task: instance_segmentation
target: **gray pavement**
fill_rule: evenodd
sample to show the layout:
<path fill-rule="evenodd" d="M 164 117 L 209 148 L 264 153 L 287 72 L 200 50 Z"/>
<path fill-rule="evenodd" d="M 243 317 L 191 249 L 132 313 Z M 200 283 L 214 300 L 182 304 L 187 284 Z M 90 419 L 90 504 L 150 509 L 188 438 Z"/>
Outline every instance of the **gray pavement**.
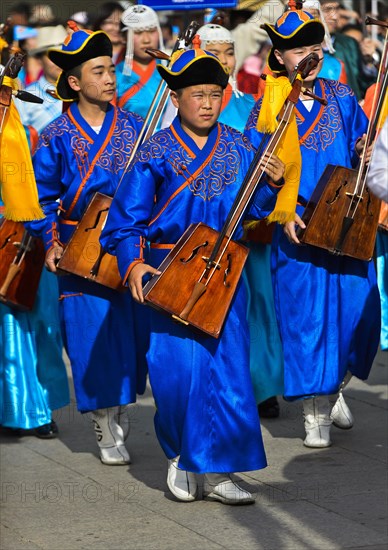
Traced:
<path fill-rule="evenodd" d="M 177 502 L 169 495 L 166 484 L 166 460 L 158 445 L 153 428 L 154 405 L 150 390 L 130 409 L 131 433 L 127 443 L 132 459 L 131 466 L 111 467 L 100 463 L 90 419 L 77 413 L 74 402 L 54 415 L 60 429 L 60 438 L 53 440 L 41 440 L 29 435 L 20 437 L 1 434 L 1 550 L 38 549 L 62 550 L 85 549 L 137 550 L 197 548 L 212 549 L 316 550 L 347 549 L 385 550 L 388 546 L 387 523 L 387 398 L 388 352 L 377 355 L 368 383 L 352 380 L 345 392 L 356 421 L 354 428 L 346 432 L 332 428 L 333 445 L 330 449 L 316 450 L 304 448 L 300 404 L 281 403 L 281 417 L 275 420 L 263 420 L 262 429 L 269 466 L 263 470 L 239 475 L 243 485 L 258 493 L 256 502 L 253 506 L 233 507 L 201 500 L 187 504 Z"/>

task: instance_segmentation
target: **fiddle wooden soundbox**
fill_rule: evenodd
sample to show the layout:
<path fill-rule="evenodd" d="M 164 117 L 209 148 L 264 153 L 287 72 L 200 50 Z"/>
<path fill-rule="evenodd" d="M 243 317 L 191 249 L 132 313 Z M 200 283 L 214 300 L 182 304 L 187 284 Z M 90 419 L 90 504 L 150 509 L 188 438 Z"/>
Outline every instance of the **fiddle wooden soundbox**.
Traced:
<path fill-rule="evenodd" d="M 10 307 L 23 311 L 30 311 L 33 307 L 45 259 L 45 252 L 42 240 L 32 237 L 25 229 L 23 223 L 13 221 L 3 218 L 0 222 L 0 302 L 5 304 Z"/>
<path fill-rule="evenodd" d="M 63 274 L 73 274 L 115 290 L 125 291 L 118 268 L 116 257 L 104 252 L 100 244 L 99 239 L 107 217 L 112 198 L 101 193 L 97 192 L 94 196 L 68 243 L 60 260 L 57 265 L 57 270 Z"/>
<path fill-rule="evenodd" d="M 248 248 L 236 242 L 225 237 L 221 244 L 222 251 L 211 264 L 209 270 L 209 258 L 220 236 L 219 232 L 202 223 L 191 224 L 158 268 L 162 273 L 153 277 L 143 288 L 143 294 L 146 303 L 161 312 L 169 314 L 174 320 L 188 326 L 198 332 L 218 339 L 246 260 L 249 252 Z"/>
<path fill-rule="evenodd" d="M 296 233 L 299 239 L 303 243 L 325 249 L 335 255 L 345 255 L 357 259 L 368 261 L 372 259 L 379 220 L 380 200 L 371 193 L 366 185 L 358 186 L 358 171 L 339 166 L 328 165 L 318 183 L 302 215 L 302 219 L 306 225 L 306 230 L 298 227 Z"/>

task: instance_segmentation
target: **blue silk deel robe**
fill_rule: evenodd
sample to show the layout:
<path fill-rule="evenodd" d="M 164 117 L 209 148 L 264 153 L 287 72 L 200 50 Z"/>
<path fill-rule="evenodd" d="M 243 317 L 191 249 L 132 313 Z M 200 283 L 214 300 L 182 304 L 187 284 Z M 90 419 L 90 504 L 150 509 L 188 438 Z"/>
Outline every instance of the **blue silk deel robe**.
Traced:
<path fill-rule="evenodd" d="M 299 246 L 289 243 L 281 226 L 277 227 L 272 248 L 272 263 L 275 303 L 283 346 L 285 367 L 285 398 L 289 400 L 336 393 L 348 369 L 360 379 L 367 379 L 378 346 L 380 326 L 380 302 L 373 262 L 366 262 L 348 257 L 332 255 L 326 250 L 311 246 Z M 347 85 L 332 80 L 316 79 L 314 93 L 328 100 L 326 107 L 315 100 L 311 111 L 307 110 L 300 99 L 296 107 L 296 112 L 302 157 L 302 169 L 298 201 L 305 206 L 327 164 L 338 165 L 351 168 L 356 166 L 358 159 L 354 145 L 367 129 L 367 120 L 352 91 Z M 263 137 L 255 130 L 261 102 L 259 101 L 250 115 L 245 133 L 256 146 Z M 304 207 L 297 205 L 297 214 L 302 215 Z"/>
<path fill-rule="evenodd" d="M 45 220 L 28 223 L 30 229 L 43 237 L 46 249 L 50 248 L 55 237 L 66 244 L 95 193 L 99 192 L 113 196 L 142 125 L 141 117 L 109 105 L 101 130 L 97 135 L 81 115 L 77 103 L 73 103 L 67 112 L 47 126 L 42 133 L 33 160 L 40 201 L 46 215 Z M 82 412 L 135 402 L 137 393 L 144 392 L 146 373 L 145 368 L 137 369 L 134 317 L 134 303 L 129 293 L 124 294 L 72 275 L 58 277 L 60 293 L 61 317 L 65 347 L 71 362 L 78 409 Z"/>
<path fill-rule="evenodd" d="M 116 69 L 117 93 L 117 105 L 125 110 L 133 112 L 145 118 L 156 94 L 159 85 L 162 80 L 156 68 L 158 64 L 153 59 L 149 64 L 147 69 L 144 72 L 137 63 L 133 61 L 132 73 L 128 76 L 123 74 L 124 62 L 121 62 Z M 160 123 L 158 123 L 157 130 L 160 126 Z"/>
<path fill-rule="evenodd" d="M 246 319 L 246 297 L 244 284 L 240 282 L 219 340 L 197 335 L 187 327 L 177 325 L 166 315 L 150 310 L 151 335 L 147 360 L 153 392 L 156 403 L 155 428 L 160 443 L 168 458 L 180 456 L 179 466 L 192 472 L 231 472 L 261 469 L 266 465 L 258 415 L 249 370 L 249 332 Z M 141 147 L 132 170 L 123 181 L 114 199 L 101 240 L 106 249 L 117 255 L 120 271 L 125 280 L 132 265 L 143 260 L 144 242 L 150 241 L 150 255 L 146 261 L 156 268 L 191 223 L 203 222 L 220 231 L 254 155 L 253 148 L 240 132 L 218 123 L 210 131 L 207 142 L 201 150 L 183 130 L 177 116 L 170 128 L 159 131 Z M 265 217 L 273 208 L 278 190 L 264 182 L 257 191 L 249 213 L 255 217 Z M 242 236 L 242 229 L 238 227 L 237 239 Z"/>
<path fill-rule="evenodd" d="M 249 247 L 250 251 L 243 273 L 248 297 L 248 323 L 250 331 L 250 368 L 256 402 L 261 403 L 270 397 L 283 394 L 283 358 L 282 349 L 275 311 L 270 266 L 270 245 L 259 242 L 244 243 Z M 250 113 L 255 104 L 255 97 L 250 94 L 235 94 L 229 84 L 224 93 L 224 99 L 219 121 L 243 132 Z"/>

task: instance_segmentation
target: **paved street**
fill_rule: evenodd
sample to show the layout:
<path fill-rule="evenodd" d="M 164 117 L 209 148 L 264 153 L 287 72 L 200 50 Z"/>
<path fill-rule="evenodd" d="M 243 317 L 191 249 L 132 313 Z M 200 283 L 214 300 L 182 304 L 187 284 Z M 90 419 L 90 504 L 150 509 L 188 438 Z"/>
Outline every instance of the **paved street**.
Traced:
<path fill-rule="evenodd" d="M 84 549 L 179 550 L 192 548 L 217 549 L 313 550 L 350 549 L 385 550 L 388 544 L 387 525 L 387 398 L 388 352 L 378 354 L 368 383 L 352 380 L 344 394 L 357 422 L 351 431 L 332 430 L 333 447 L 322 450 L 307 449 L 301 444 L 304 433 L 301 417 L 301 405 L 282 402 L 280 419 L 262 421 L 262 427 L 269 466 L 265 470 L 241 474 L 242 485 L 258 493 L 256 502 L 253 506 L 235 507 L 200 500 L 187 504 L 174 501 L 166 487 L 166 461 L 158 445 L 153 428 L 154 403 L 150 391 L 130 410 L 131 430 L 127 445 L 132 457 L 132 466 L 110 467 L 100 463 L 90 419 L 77 413 L 74 403 L 54 415 L 60 430 L 60 438 L 53 440 L 41 440 L 29 435 L 22 437 L 1 433 L 1 527 L 1 550 L 38 549 L 63 550 Z"/>

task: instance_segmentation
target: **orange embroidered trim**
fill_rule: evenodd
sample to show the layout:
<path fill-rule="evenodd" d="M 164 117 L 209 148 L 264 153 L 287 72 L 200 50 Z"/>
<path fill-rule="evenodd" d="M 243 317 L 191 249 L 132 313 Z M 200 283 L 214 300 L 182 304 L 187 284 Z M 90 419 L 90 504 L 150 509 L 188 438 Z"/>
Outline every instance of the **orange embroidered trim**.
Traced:
<path fill-rule="evenodd" d="M 50 248 L 47 250 L 49 251 L 53 248 L 55 244 L 60 244 L 58 245 L 63 246 L 58 237 L 58 233 L 56 223 L 52 221 L 51 227 L 50 229 L 46 231 L 46 235 L 51 234 L 49 233 L 53 234 L 51 239 L 47 241 L 47 244 L 52 244 Z"/>
<path fill-rule="evenodd" d="M 73 116 L 70 110 L 68 110 L 67 113 L 70 119 L 77 129 L 81 134 L 89 143 L 93 143 L 93 141 L 92 139 L 77 122 Z"/>
<path fill-rule="evenodd" d="M 65 294 L 67 295 L 61 294 L 58 300 L 60 301 L 66 298 L 72 297 L 83 296 L 83 295 L 82 291 L 81 293 Z"/>
<path fill-rule="evenodd" d="M 118 97 L 117 103 L 118 107 L 124 107 L 128 100 L 130 99 L 144 87 L 152 75 L 156 68 L 156 61 L 152 60 L 145 71 L 141 69 L 138 63 L 133 62 L 133 70 L 139 77 L 140 75 L 140 80 L 136 83 L 119 98 Z"/>
<path fill-rule="evenodd" d="M 173 126 L 170 126 L 170 129 L 173 134 L 175 138 L 178 142 L 189 155 L 190 157 L 194 159 L 195 158 L 195 154 L 193 152 L 182 140 L 178 135 L 176 131 Z"/>
<path fill-rule="evenodd" d="M 302 144 L 311 132 L 314 127 L 315 127 L 322 115 L 325 105 L 322 104 L 317 115 L 317 116 L 314 121 L 304 135 L 299 139 L 299 143 Z M 321 82 L 319 82 L 320 87 L 321 85 L 322 94 L 322 98 L 325 99 L 325 92 L 323 86 Z"/>
<path fill-rule="evenodd" d="M 136 259 L 138 260 L 134 260 L 129 266 L 126 272 L 122 282 L 123 286 L 126 284 L 130 274 L 132 270 L 137 264 L 144 263 L 144 260 Z"/>
<path fill-rule="evenodd" d="M 218 132 L 216 140 L 213 148 L 209 155 L 204 161 L 198 169 L 175 191 L 167 201 L 159 213 L 149 222 L 149 226 L 156 221 L 164 211 L 173 199 L 186 187 L 191 184 L 191 183 L 196 177 L 204 168 L 207 163 L 213 158 L 214 154 L 219 142 L 220 134 L 220 125 L 218 124 L 217 132 Z"/>
<path fill-rule="evenodd" d="M 133 245 L 137 248 L 139 248 L 139 257 L 134 259 L 135 261 L 137 260 L 141 260 L 143 263 L 144 261 L 143 249 L 145 248 L 145 239 L 142 237 L 140 237 L 140 241 L 138 245 Z"/>
<path fill-rule="evenodd" d="M 81 193 L 84 187 L 94 168 L 94 167 L 103 151 L 104 151 L 112 136 L 116 125 L 117 119 L 117 112 L 115 109 L 114 114 L 114 120 L 113 120 L 109 131 L 97 154 L 95 156 L 85 176 L 82 181 L 72 202 L 69 208 L 66 213 L 66 216 L 69 217 L 76 204 Z"/>
<path fill-rule="evenodd" d="M 281 178 L 281 183 L 277 184 L 270 178 L 267 178 L 267 181 L 269 185 L 275 188 L 282 188 L 284 185 L 284 178 Z"/>

